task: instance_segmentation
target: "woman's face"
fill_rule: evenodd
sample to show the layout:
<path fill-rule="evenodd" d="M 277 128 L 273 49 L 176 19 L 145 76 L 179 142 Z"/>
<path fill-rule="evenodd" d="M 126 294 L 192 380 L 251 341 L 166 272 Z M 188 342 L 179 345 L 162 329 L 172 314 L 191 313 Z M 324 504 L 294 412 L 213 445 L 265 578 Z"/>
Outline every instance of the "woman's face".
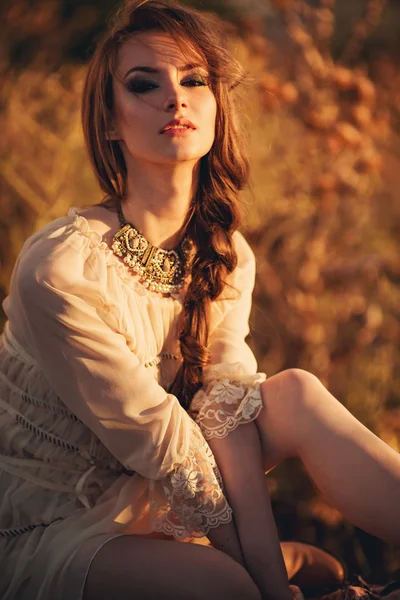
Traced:
<path fill-rule="evenodd" d="M 208 72 L 199 54 L 193 51 L 189 60 L 181 51 L 170 35 L 162 32 L 146 32 L 136 34 L 121 47 L 118 58 L 117 71 L 118 77 L 113 80 L 114 100 L 114 129 L 111 133 L 110 138 L 119 140 L 128 168 L 132 161 L 141 163 L 168 164 L 187 161 L 195 163 L 209 151 L 214 141 L 217 105 L 214 94 L 208 84 Z"/>

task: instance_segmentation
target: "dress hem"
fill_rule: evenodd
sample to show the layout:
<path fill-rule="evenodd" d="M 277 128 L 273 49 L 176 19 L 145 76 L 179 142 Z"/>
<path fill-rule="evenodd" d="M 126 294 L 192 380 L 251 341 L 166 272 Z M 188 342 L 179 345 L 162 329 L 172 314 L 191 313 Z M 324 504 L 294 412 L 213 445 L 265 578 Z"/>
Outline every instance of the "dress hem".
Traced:
<path fill-rule="evenodd" d="M 130 535 L 125 533 L 101 533 L 90 538 L 83 542 L 75 554 L 69 566 L 67 577 L 63 577 L 67 582 L 71 582 L 67 589 L 63 588 L 63 599 L 65 594 L 65 600 L 84 600 L 84 592 L 87 578 L 93 561 L 100 549 L 108 542 L 112 539 L 123 536 Z"/>

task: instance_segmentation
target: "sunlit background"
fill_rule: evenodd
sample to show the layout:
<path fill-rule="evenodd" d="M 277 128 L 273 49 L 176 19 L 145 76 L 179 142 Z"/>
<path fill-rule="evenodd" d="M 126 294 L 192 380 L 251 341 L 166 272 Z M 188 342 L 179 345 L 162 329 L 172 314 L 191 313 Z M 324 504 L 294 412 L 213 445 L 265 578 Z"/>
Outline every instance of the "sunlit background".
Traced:
<path fill-rule="evenodd" d="M 250 342 L 258 358 L 260 369 L 271 375 L 287 367 L 302 367 L 315 373 L 356 416 L 396 450 L 400 451 L 400 74 L 400 2 L 393 0 L 201 0 L 189 3 L 224 20 L 232 48 L 248 71 L 248 80 L 242 91 L 242 113 L 248 125 L 252 168 L 252 187 L 242 195 L 246 221 L 243 230 L 256 252 L 258 267 Z M 85 156 L 80 125 L 80 98 L 86 63 L 109 12 L 116 4 L 114 0 L 2 0 L 0 7 L 0 262 L 0 301 L 6 296 L 13 265 L 25 239 L 45 223 L 66 213 L 70 206 L 99 202 L 101 196 Z M 282 540 L 294 539 L 317 543 L 341 557 L 351 570 L 376 583 L 400 574 L 400 552 L 353 527 L 319 495 L 296 460 L 278 467 L 267 479 Z"/>

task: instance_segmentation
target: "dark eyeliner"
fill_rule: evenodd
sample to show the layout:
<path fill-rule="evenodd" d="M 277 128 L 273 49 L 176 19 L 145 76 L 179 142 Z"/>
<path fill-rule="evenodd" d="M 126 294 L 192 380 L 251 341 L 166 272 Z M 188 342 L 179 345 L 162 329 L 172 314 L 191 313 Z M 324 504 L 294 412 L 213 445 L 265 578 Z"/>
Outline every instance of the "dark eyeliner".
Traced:
<path fill-rule="evenodd" d="M 158 87 L 158 85 L 152 81 L 144 79 L 134 79 L 126 83 L 126 87 L 130 92 L 139 94 L 148 92 Z"/>
<path fill-rule="evenodd" d="M 186 77 L 181 83 L 183 85 L 186 83 L 193 83 L 197 84 L 193 87 L 202 86 L 206 86 L 209 84 L 209 80 L 208 76 L 203 76 L 199 74 L 195 74 L 187 76 Z"/>

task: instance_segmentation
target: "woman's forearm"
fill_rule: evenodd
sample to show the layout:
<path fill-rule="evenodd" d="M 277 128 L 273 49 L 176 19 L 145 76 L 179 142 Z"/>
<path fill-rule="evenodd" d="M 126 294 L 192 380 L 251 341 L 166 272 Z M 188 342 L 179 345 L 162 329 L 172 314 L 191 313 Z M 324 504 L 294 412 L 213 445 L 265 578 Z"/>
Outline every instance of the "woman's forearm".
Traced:
<path fill-rule="evenodd" d="M 209 444 L 215 457 L 223 479 L 228 500 L 233 510 L 235 526 L 247 570 L 259 588 L 264 600 L 291 600 L 286 570 L 282 555 L 263 470 L 261 456 L 261 448 L 257 429 L 254 423 L 248 423 L 240 426 L 223 439 L 210 439 Z"/>
<path fill-rule="evenodd" d="M 229 555 L 241 565 L 246 568 L 241 548 L 237 531 L 234 523 L 232 520 L 230 523 L 224 524 L 212 529 L 208 532 L 207 536 L 214 548 L 215 548 Z"/>

